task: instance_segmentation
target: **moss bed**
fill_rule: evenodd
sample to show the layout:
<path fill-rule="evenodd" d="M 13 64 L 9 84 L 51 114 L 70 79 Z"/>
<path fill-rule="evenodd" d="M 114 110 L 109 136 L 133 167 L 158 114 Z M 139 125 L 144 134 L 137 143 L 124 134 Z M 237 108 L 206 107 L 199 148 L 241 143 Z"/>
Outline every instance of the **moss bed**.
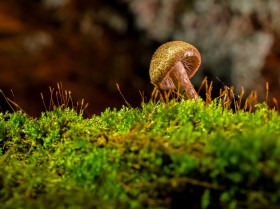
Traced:
<path fill-rule="evenodd" d="M 207 104 L 201 100 L 186 100 L 178 101 L 172 100 L 167 103 L 157 104 L 150 102 L 139 108 L 106 109 L 99 117 L 95 115 L 90 118 L 84 118 L 82 114 L 70 108 L 56 108 L 52 111 L 43 112 L 39 118 L 32 118 L 21 111 L 10 113 L 0 113 L 0 209 L 30 208 L 39 209 L 65 208 L 82 209 L 122 209 L 131 208 L 140 209 L 153 208 L 158 209 L 205 208 L 280 208 L 280 117 L 278 112 L 270 109 L 264 104 L 256 104 L 256 110 L 252 113 L 241 110 L 234 112 L 221 106 L 219 99 Z"/>

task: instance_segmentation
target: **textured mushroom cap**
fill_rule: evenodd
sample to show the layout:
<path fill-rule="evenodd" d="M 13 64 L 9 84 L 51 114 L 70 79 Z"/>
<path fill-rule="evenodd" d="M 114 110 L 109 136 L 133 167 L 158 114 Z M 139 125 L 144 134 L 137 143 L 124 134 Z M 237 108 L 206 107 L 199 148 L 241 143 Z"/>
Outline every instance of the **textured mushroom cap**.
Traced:
<path fill-rule="evenodd" d="M 183 64 L 190 79 L 194 75 L 199 67 L 201 63 L 201 57 L 199 51 L 192 45 L 188 43 L 181 41 L 172 41 L 164 44 L 159 47 L 155 52 L 152 57 L 149 70 L 150 78 L 152 83 L 159 86 L 159 85 L 177 61 L 181 61 Z"/>

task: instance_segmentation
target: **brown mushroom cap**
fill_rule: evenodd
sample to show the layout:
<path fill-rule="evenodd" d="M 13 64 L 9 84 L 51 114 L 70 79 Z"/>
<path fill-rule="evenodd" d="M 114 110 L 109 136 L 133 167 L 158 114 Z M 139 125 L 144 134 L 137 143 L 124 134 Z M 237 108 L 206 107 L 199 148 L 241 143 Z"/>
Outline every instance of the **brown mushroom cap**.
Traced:
<path fill-rule="evenodd" d="M 181 61 L 183 64 L 190 79 L 194 75 L 199 67 L 201 63 L 201 57 L 199 51 L 192 45 L 188 43 L 181 41 L 172 41 L 164 44 L 159 47 L 155 52 L 152 57 L 149 71 L 151 82 L 156 85 L 159 85 L 177 61 Z"/>

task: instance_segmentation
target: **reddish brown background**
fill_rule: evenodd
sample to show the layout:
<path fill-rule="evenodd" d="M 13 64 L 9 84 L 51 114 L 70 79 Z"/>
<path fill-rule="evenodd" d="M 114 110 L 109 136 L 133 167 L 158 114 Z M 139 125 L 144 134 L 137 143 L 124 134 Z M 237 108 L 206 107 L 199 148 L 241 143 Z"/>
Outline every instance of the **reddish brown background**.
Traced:
<path fill-rule="evenodd" d="M 203 62 L 199 74 L 193 79 L 196 89 L 206 75 L 212 80 L 217 91 L 223 85 L 236 85 L 238 90 L 242 86 L 246 86 L 246 93 L 256 88 L 259 92 L 259 98 L 264 99 L 264 87 L 265 81 L 270 81 L 270 98 L 274 97 L 280 99 L 279 91 L 280 65 L 279 26 L 276 19 L 280 19 L 279 4 L 277 0 L 268 0 L 265 6 L 257 4 L 253 6 L 233 4 L 231 0 L 227 2 L 210 0 L 196 1 L 171 0 L 167 3 L 162 0 L 128 0 L 105 1 L 99 0 L 23 0 L 0 1 L 0 87 L 8 97 L 14 100 L 30 115 L 38 116 L 44 109 L 40 93 L 44 93 L 47 102 L 49 93 L 49 86 L 55 87 L 57 82 L 62 82 L 64 89 L 72 92 L 72 97 L 76 102 L 83 98 L 89 103 L 88 114 L 98 114 L 107 107 L 120 107 L 125 104 L 116 87 L 117 82 L 120 86 L 122 91 L 129 103 L 135 106 L 139 106 L 141 101 L 139 90 L 144 92 L 148 100 L 152 89 L 148 75 L 149 62 L 153 51 L 163 42 L 177 39 L 189 41 L 201 50 Z M 4 111 L 9 108 L 1 95 L 1 109 Z M 253 79 L 250 75 L 256 75 Z"/>
<path fill-rule="evenodd" d="M 109 16 L 118 15 L 122 18 L 126 18 L 130 16 L 123 7 L 124 13 L 120 14 L 121 2 L 107 5 L 101 1 L 71 1 L 67 4 L 52 8 L 38 1 L 12 1 L 0 1 L 0 82 L 1 88 L 9 98 L 14 99 L 10 91 L 12 89 L 17 103 L 31 115 L 38 115 L 44 108 L 41 98 L 40 93 L 44 93 L 47 102 L 49 93 L 48 86 L 55 87 L 57 82 L 61 81 L 65 90 L 71 90 L 73 99 L 78 101 L 84 98 L 89 104 L 88 110 L 89 114 L 102 112 L 106 107 L 119 107 L 124 103 L 116 88 L 116 83 L 119 84 L 124 94 L 132 105 L 138 106 L 141 100 L 138 90 L 150 91 L 152 87 L 149 83 L 147 67 L 150 55 L 145 55 L 143 43 L 139 43 L 139 36 L 130 25 L 130 19 L 125 22 L 127 29 L 116 29 L 108 23 Z"/>

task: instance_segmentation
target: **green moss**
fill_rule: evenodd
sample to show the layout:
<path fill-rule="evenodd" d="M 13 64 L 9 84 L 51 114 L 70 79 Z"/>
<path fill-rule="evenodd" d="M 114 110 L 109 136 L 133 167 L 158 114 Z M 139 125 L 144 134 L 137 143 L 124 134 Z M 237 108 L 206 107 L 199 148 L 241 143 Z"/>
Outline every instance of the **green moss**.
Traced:
<path fill-rule="evenodd" d="M 135 109 L 124 107 L 120 110 L 107 109 L 99 116 L 84 119 L 81 114 L 70 108 L 61 109 L 56 107 L 53 111 L 42 113 L 40 118 L 31 118 L 22 112 L 0 114 L 0 198 L 1 208 L 147 208 L 273 208 L 280 204 L 280 117 L 278 112 L 270 109 L 264 104 L 258 104 L 254 114 L 240 110 L 236 112 L 223 108 L 218 100 L 206 105 L 202 100 L 183 100 L 179 102 L 173 100 L 166 104 L 162 103 L 158 105 L 152 102 Z"/>

